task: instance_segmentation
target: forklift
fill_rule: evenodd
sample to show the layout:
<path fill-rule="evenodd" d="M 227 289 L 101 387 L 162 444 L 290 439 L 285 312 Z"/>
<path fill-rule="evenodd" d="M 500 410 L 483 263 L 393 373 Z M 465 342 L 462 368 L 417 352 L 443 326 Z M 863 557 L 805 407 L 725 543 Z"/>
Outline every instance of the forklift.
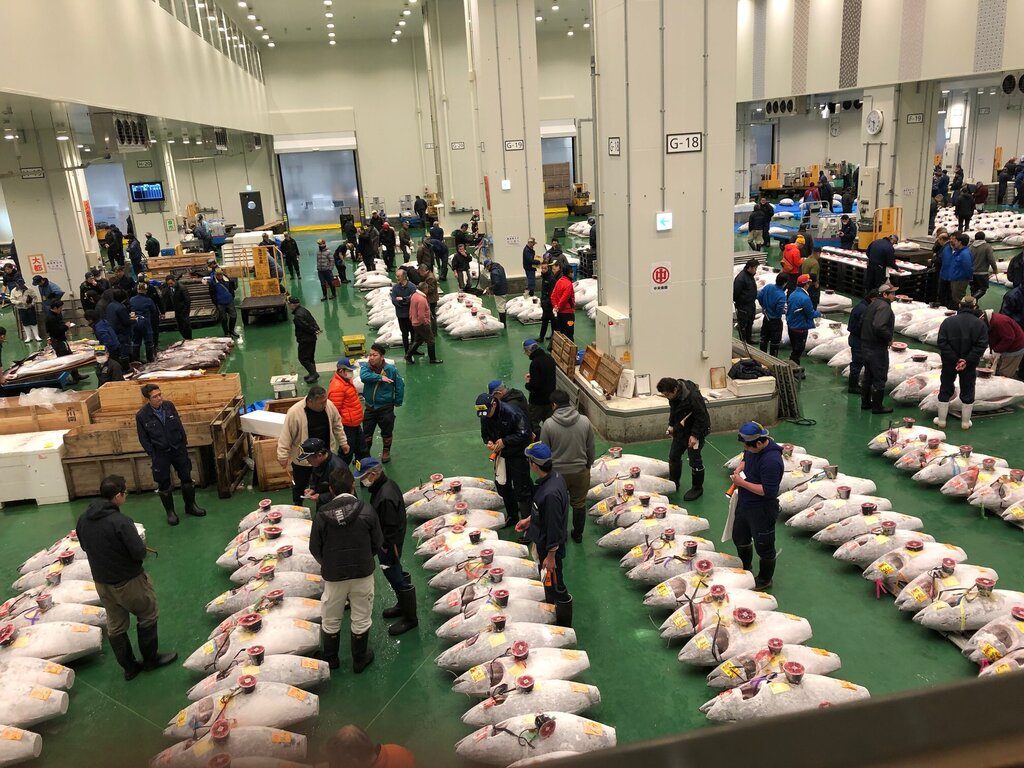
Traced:
<path fill-rule="evenodd" d="M 573 183 L 572 193 L 567 208 L 569 216 L 576 215 L 583 216 L 591 214 L 593 210 L 593 206 L 587 184 L 582 182 Z"/>

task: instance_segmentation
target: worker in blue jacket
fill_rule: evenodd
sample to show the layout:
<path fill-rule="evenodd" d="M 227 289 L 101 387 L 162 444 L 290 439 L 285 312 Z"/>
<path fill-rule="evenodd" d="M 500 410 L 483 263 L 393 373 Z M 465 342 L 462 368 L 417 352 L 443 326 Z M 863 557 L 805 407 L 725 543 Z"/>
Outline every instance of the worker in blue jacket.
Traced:
<path fill-rule="evenodd" d="M 758 293 L 757 298 L 763 312 L 763 318 L 760 337 L 760 350 L 778 358 L 783 328 L 783 318 L 786 313 L 787 296 L 785 288 L 789 282 L 786 274 L 778 274 L 774 284 L 765 285 Z"/>
<path fill-rule="evenodd" d="M 118 341 L 118 358 L 123 368 L 127 368 L 129 362 L 131 342 L 131 323 L 130 314 L 126 306 L 127 294 L 120 287 L 112 290 L 111 300 L 106 308 L 105 318 L 109 324 Z"/>
<path fill-rule="evenodd" d="M 799 368 L 801 357 L 805 348 L 809 331 L 815 327 L 814 319 L 822 316 L 820 312 L 815 308 L 806 290 L 807 285 L 810 281 L 810 275 L 800 275 L 797 279 L 797 287 L 789 294 L 787 312 L 787 325 L 789 332 L 791 347 L 790 361 L 794 368 Z M 805 378 L 803 370 L 795 372 L 797 378 Z"/>
<path fill-rule="evenodd" d="M 480 420 L 481 438 L 495 464 L 496 489 L 502 497 L 506 510 L 507 525 L 513 525 L 530 517 L 533 498 L 533 487 L 529 465 L 524 452 L 532 437 L 529 419 L 522 410 L 496 398 L 492 394 L 482 393 L 476 398 L 475 409 Z M 524 535 L 520 543 L 527 543 Z"/>
<path fill-rule="evenodd" d="M 393 433 L 396 417 L 394 409 L 403 405 L 405 384 L 396 367 L 386 361 L 387 348 L 383 344 L 373 343 L 366 362 L 361 363 L 360 376 L 363 386 L 364 415 L 362 426 L 365 449 L 368 455 L 372 446 L 375 430 L 379 427 L 383 443 L 383 451 L 380 459 L 382 463 L 389 463 L 393 439 Z"/>
<path fill-rule="evenodd" d="M 970 238 L 968 234 L 961 232 L 954 235 L 941 253 L 942 264 L 940 272 L 940 280 L 949 282 L 952 306 L 957 308 L 966 294 L 967 288 L 973 276 L 973 255 L 969 248 Z"/>
<path fill-rule="evenodd" d="M 148 285 L 144 283 L 138 283 L 136 294 L 129 299 L 128 306 L 131 322 L 131 359 L 141 361 L 141 349 L 144 343 L 146 352 L 146 362 L 152 362 L 155 358 L 155 338 L 154 329 L 160 323 L 160 314 L 155 303 L 148 296 Z"/>

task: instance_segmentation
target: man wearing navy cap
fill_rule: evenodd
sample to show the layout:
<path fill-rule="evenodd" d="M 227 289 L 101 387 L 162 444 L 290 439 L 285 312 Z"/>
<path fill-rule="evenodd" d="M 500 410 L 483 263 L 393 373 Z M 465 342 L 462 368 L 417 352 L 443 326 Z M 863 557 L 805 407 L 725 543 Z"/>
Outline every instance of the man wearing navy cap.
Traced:
<path fill-rule="evenodd" d="M 488 393 L 497 399 L 520 410 L 529 418 L 529 410 L 527 400 L 525 394 L 521 391 L 515 388 L 509 388 L 501 379 L 496 379 L 489 382 L 488 387 Z"/>
<path fill-rule="evenodd" d="M 755 548 L 759 557 L 759 569 L 755 582 L 755 590 L 771 588 L 776 561 L 775 526 L 779 511 L 778 493 L 784 469 L 781 447 L 771 439 L 768 431 L 760 423 L 750 421 L 743 424 L 739 429 L 738 438 L 744 447 L 743 459 L 730 478 L 738 494 L 732 529 L 732 538 L 745 570 L 751 570 Z"/>
<path fill-rule="evenodd" d="M 331 452 L 328 445 L 321 438 L 311 437 L 302 442 L 298 459 L 307 463 L 311 469 L 303 494 L 303 498 L 314 502 L 316 511 L 333 499 L 334 495 L 330 490 L 330 476 L 336 471 L 349 473 L 348 467 L 338 454 Z"/>
<path fill-rule="evenodd" d="M 528 463 L 523 452 L 532 439 L 528 417 L 520 410 L 484 392 L 476 398 L 476 411 L 480 421 L 482 439 L 490 452 L 495 466 L 495 478 L 498 492 L 503 497 L 509 526 L 518 520 L 529 516 L 532 502 L 533 488 Z"/>
<path fill-rule="evenodd" d="M 516 531 L 524 532 L 534 551 L 534 557 L 538 560 L 541 580 L 544 584 L 545 601 L 554 604 L 556 612 L 556 624 L 565 627 L 572 627 L 572 598 L 564 584 L 562 567 L 566 549 L 569 501 L 569 495 L 564 479 L 553 469 L 551 448 L 542 442 L 535 442 L 526 447 L 524 452 L 532 472 L 538 476 L 530 514 L 516 525 Z"/>

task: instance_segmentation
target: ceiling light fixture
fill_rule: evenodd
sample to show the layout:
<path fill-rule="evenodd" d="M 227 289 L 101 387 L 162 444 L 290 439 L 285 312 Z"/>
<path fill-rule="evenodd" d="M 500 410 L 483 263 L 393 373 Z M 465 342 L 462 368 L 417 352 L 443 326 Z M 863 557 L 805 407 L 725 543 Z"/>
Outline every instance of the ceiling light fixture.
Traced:
<path fill-rule="evenodd" d="M 247 2 L 244 0 L 239 0 L 238 5 L 238 7 L 243 8 L 247 8 Z"/>
<path fill-rule="evenodd" d="M 175 143 L 175 139 L 171 138 L 170 137 L 167 141 L 168 144 L 173 144 Z"/>
<path fill-rule="evenodd" d="M 551 9 L 553 12 L 557 12 L 559 9 L 559 5 L 557 4 L 553 4 L 551 8 Z"/>
<path fill-rule="evenodd" d="M 263 32 L 265 28 L 262 24 L 258 24 L 255 26 L 255 30 L 259 32 Z"/>
<path fill-rule="evenodd" d="M 402 13 L 405 17 L 411 15 L 411 10 L 407 8 L 403 9 Z"/>
<path fill-rule="evenodd" d="M 208 21 L 212 22 L 216 22 L 217 21 L 217 17 L 213 15 L 208 15 Z"/>
<path fill-rule="evenodd" d="M 403 34 L 402 30 L 401 29 L 397 29 L 395 30 L 394 31 L 394 35 L 399 36 Z"/>
<path fill-rule="evenodd" d="M 398 21 L 398 25 L 401 26 L 405 26 L 407 22 L 403 19 L 401 19 Z"/>
<path fill-rule="evenodd" d="M 942 95 L 948 95 L 950 92 L 950 90 L 946 89 L 941 91 Z"/>
<path fill-rule="evenodd" d="M 268 47 L 271 48 L 277 47 L 276 46 L 276 44 L 272 41 L 268 43 Z"/>
<path fill-rule="evenodd" d="M 247 19 L 251 21 L 255 21 L 257 18 L 255 14 L 250 13 L 247 15 Z"/>
<path fill-rule="evenodd" d="M 153 144 L 157 143 L 157 139 L 155 138 L 150 138 L 150 143 Z"/>
<path fill-rule="evenodd" d="M 330 40 L 329 39 L 329 44 L 333 46 L 334 45 L 336 45 L 336 40 L 332 40 L 334 39 Z"/>
<path fill-rule="evenodd" d="M 541 22 L 544 20 L 543 16 L 538 13 L 535 18 L 537 22 Z"/>
<path fill-rule="evenodd" d="M 57 133 L 56 138 L 59 141 L 66 141 L 70 140 L 70 136 L 65 131 L 61 131 Z"/>
<path fill-rule="evenodd" d="M 262 37 L 263 40 L 268 40 L 270 39 L 270 35 L 268 34 L 263 34 Z"/>
<path fill-rule="evenodd" d="M 392 37 L 390 41 L 393 44 L 398 42 L 398 38 L 396 37 Z"/>
<path fill-rule="evenodd" d="M 84 147 L 82 151 L 87 153 L 92 151 L 91 148 L 87 147 Z"/>
<path fill-rule="evenodd" d="M 328 29 L 333 29 L 335 28 L 335 24 L 333 22 L 331 23 L 327 23 L 327 25 L 326 25 Z"/>
<path fill-rule="evenodd" d="M 591 27 L 591 23 L 589 19 L 590 18 L 586 18 L 583 24 L 583 28 L 586 29 L 590 29 Z"/>
<path fill-rule="evenodd" d="M 328 33 L 328 37 L 330 38 L 334 38 L 336 35 L 336 33 L 332 31 Z"/>
<path fill-rule="evenodd" d="M 81 149 L 85 148 L 83 144 L 78 144 L 77 143 L 76 148 Z"/>
<path fill-rule="evenodd" d="M 197 0 L 196 4 L 195 4 L 197 9 L 205 8 L 206 4 L 203 2 L 199 0 Z"/>
<path fill-rule="evenodd" d="M 333 12 L 326 12 L 325 15 L 325 17 L 329 19 L 334 17 L 332 16 L 334 16 Z"/>
<path fill-rule="evenodd" d="M 574 32 L 571 26 L 570 27 L 567 32 L 567 36 L 569 37 L 573 37 L 574 36 Z"/>
<path fill-rule="evenodd" d="M 333 0 L 323 0 L 323 4 L 326 6 L 330 6 L 333 4 Z"/>

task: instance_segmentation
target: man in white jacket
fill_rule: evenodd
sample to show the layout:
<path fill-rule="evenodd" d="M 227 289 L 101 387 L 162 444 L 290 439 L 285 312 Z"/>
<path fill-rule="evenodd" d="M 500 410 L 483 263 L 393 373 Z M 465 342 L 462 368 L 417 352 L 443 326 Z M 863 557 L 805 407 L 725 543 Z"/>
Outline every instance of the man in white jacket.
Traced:
<path fill-rule="evenodd" d="M 321 386 L 317 385 L 310 388 L 305 398 L 288 409 L 282 431 L 278 439 L 277 454 L 278 461 L 283 468 L 288 468 L 290 461 L 291 467 L 293 505 L 302 506 L 304 492 L 307 487 L 312 468 L 301 456 L 301 446 L 308 438 L 319 438 L 334 452 L 338 451 L 342 454 L 348 454 L 350 450 L 344 431 L 339 411 L 328 398 L 326 390 Z"/>
<path fill-rule="evenodd" d="M 586 517 L 586 496 L 590 486 L 590 471 L 595 459 L 595 439 L 593 427 L 588 418 L 571 406 L 568 394 L 557 388 L 550 396 L 554 414 L 543 422 L 540 441 L 548 445 L 552 453 L 552 465 L 555 471 L 564 478 L 569 493 L 572 512 L 572 525 L 571 538 L 577 543 L 582 543 L 583 533 Z"/>

